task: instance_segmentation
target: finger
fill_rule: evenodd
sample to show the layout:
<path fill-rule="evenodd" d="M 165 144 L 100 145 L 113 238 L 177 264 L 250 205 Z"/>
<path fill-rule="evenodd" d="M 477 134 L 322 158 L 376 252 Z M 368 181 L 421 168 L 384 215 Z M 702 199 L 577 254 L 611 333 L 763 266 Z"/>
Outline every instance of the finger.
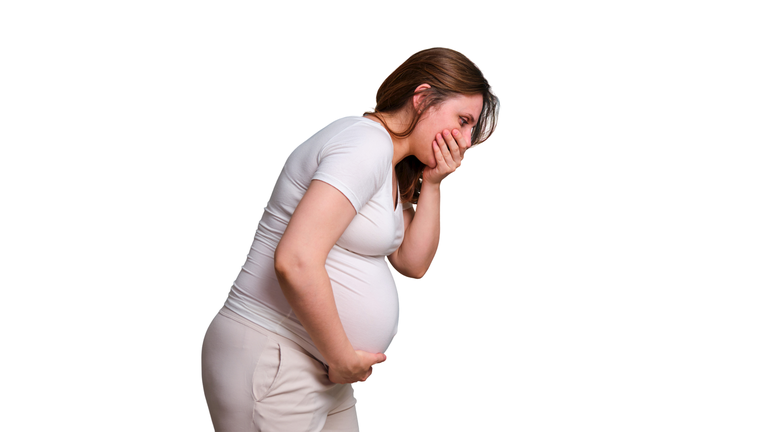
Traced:
<path fill-rule="evenodd" d="M 458 145 L 461 151 L 462 156 L 462 158 L 464 153 L 467 149 L 471 147 L 471 143 L 467 142 L 464 135 L 457 129 L 452 130 L 452 134 Z"/>
<path fill-rule="evenodd" d="M 467 148 L 471 147 L 471 143 L 467 141 L 464 135 L 457 129 L 453 129 L 452 134 L 454 137 L 459 146 L 460 147 L 466 150 Z"/>
<path fill-rule="evenodd" d="M 446 165 L 445 157 L 444 156 L 443 151 L 441 148 L 440 144 L 435 140 L 434 142 L 433 140 L 433 151 L 435 155 L 435 157 L 436 163 L 435 168 L 439 167 L 442 163 L 442 165 Z"/>
<path fill-rule="evenodd" d="M 447 130 L 443 130 L 443 137 L 449 148 L 453 159 L 457 163 L 457 167 L 459 165 L 462 157 L 463 153 L 460 148 L 460 147 L 451 131 Z"/>
<path fill-rule="evenodd" d="M 445 162 L 446 166 L 450 167 L 454 159 L 448 144 L 443 137 L 442 133 L 436 134 L 436 141 L 438 145 L 438 149 L 441 151 L 442 158 Z"/>
<path fill-rule="evenodd" d="M 363 360 L 366 365 L 370 366 L 379 363 L 384 362 L 387 358 L 385 354 L 381 353 L 373 353 L 362 351 L 357 351 Z"/>

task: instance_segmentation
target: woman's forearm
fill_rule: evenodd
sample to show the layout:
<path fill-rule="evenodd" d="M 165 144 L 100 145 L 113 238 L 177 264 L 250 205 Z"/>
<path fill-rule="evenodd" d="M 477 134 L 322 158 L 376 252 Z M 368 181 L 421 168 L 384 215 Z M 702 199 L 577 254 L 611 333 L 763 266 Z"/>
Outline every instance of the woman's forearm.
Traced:
<path fill-rule="evenodd" d="M 417 209 L 405 232 L 403 242 L 397 252 L 397 256 L 392 261 L 397 270 L 407 276 L 419 278 L 423 276 L 429 268 L 438 248 L 440 232 L 440 183 L 433 183 L 423 182 L 421 190 Z"/>
<path fill-rule="evenodd" d="M 332 366 L 340 367 L 356 360 L 355 352 L 343 328 L 335 302 L 329 277 L 323 265 L 304 265 L 296 263 L 289 265 L 283 265 L 279 262 L 276 266 L 276 272 L 281 289 L 296 315 L 327 363 Z"/>

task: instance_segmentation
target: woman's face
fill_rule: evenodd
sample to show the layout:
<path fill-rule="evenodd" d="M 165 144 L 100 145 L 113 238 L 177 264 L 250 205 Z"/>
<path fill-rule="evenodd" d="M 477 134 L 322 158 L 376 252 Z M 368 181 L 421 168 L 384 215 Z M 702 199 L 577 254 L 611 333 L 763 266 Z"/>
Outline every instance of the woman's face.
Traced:
<path fill-rule="evenodd" d="M 467 146 L 471 145 L 472 128 L 476 125 L 483 107 L 483 99 L 481 94 L 467 95 L 459 94 L 448 99 L 441 104 L 430 108 L 423 114 L 412 135 L 412 152 L 421 162 L 430 167 L 434 167 L 436 164 L 432 144 L 438 134 L 446 130 L 450 132 L 456 129 L 463 135 Z"/>

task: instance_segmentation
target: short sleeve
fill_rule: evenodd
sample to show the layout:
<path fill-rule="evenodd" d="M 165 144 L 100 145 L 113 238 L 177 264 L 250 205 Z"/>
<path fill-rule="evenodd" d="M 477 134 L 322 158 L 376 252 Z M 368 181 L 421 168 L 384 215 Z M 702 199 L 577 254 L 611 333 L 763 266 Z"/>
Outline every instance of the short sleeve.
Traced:
<path fill-rule="evenodd" d="M 392 142 L 387 132 L 375 124 L 365 119 L 346 128 L 328 140 L 318 155 L 318 167 L 311 180 L 319 180 L 329 184 L 342 192 L 352 204 L 357 212 L 364 206 L 383 185 L 387 178 L 391 167 L 393 152 Z"/>

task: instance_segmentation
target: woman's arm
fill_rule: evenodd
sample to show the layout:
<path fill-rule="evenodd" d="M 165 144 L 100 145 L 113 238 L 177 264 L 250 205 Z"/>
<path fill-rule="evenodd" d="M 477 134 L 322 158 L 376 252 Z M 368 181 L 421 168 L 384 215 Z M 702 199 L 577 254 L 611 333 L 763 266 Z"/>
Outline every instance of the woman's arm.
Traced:
<path fill-rule="evenodd" d="M 354 350 L 342 326 L 336 306 L 330 281 L 325 265 L 328 254 L 356 214 L 355 209 L 343 194 L 332 186 L 314 179 L 294 212 L 284 234 L 275 251 L 275 269 L 280 286 L 295 313 L 329 366 L 329 378 L 335 383 L 347 383 L 363 381 L 372 373 L 372 365 L 384 361 L 387 357 L 382 353 L 370 353 Z"/>
<path fill-rule="evenodd" d="M 440 187 L 442 180 L 460 166 L 464 153 L 469 146 L 462 134 L 457 129 L 450 133 L 446 129 L 442 134 L 438 134 L 433 144 L 433 149 L 436 159 L 436 167 L 424 169 L 417 211 L 412 209 L 404 210 L 404 224 L 405 230 L 402 244 L 389 258 L 390 262 L 395 269 L 402 274 L 409 277 L 420 278 L 426 273 L 436 253 L 439 241 L 440 227 Z"/>

